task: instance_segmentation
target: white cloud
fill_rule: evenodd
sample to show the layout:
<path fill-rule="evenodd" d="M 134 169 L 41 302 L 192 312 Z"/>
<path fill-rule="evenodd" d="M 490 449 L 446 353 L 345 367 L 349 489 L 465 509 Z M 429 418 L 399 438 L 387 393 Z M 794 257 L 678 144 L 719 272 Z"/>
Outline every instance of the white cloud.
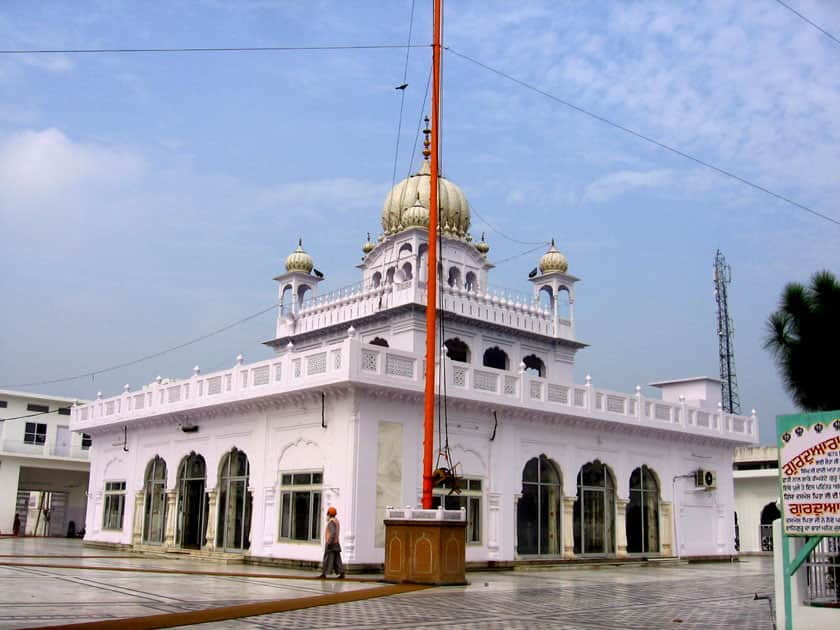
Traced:
<path fill-rule="evenodd" d="M 672 171 L 665 169 L 646 171 L 635 171 L 625 170 L 613 172 L 594 181 L 588 185 L 584 193 L 584 200 L 597 203 L 604 202 L 619 196 L 632 189 L 661 187 L 670 184 L 672 180 Z"/>
<path fill-rule="evenodd" d="M 380 208 L 390 187 L 380 182 L 376 183 L 352 178 L 332 178 L 286 183 L 262 190 L 258 195 L 258 203 L 263 206 L 275 206 L 284 213 L 303 214 L 320 213 L 326 215 L 344 214 L 364 210 L 368 215 Z"/>
<path fill-rule="evenodd" d="M 40 206 L 46 202 L 67 201 L 74 196 L 82 194 L 89 195 L 105 188 L 110 189 L 137 178 L 144 172 L 144 163 L 141 157 L 129 152 L 100 145 L 74 142 L 58 129 L 50 128 L 42 131 L 26 131 L 14 134 L 0 141 L 0 209 L 10 210 L 23 207 Z M 54 206 L 60 208 L 64 203 Z"/>

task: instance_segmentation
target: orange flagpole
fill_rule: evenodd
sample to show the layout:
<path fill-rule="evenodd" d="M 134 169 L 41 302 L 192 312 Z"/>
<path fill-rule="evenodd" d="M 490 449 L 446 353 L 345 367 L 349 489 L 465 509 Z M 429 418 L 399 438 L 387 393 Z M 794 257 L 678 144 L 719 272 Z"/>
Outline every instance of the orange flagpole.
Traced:
<path fill-rule="evenodd" d="M 424 408 L 424 444 L 422 508 L 432 509 L 432 467 L 434 436 L 435 386 L 437 339 L 436 333 L 437 263 L 439 145 L 440 114 L 439 109 L 440 94 L 441 16 L 441 0 L 434 0 L 434 7 L 432 59 L 432 100 L 429 225 L 426 322 L 426 362 Z"/>

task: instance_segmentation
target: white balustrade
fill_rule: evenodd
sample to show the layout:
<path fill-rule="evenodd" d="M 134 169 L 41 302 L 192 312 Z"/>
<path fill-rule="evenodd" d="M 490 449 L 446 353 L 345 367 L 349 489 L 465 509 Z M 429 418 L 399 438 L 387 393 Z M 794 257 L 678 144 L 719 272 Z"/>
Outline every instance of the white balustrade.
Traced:
<path fill-rule="evenodd" d="M 419 392 L 423 390 L 424 360 L 422 355 L 365 343 L 354 335 L 334 346 L 297 353 L 293 347 L 282 355 L 249 365 L 239 365 L 211 374 L 196 373 L 190 378 L 179 381 L 164 379 L 146 386 L 142 391 L 130 392 L 73 408 L 71 423 L 76 430 L 105 425 L 118 426 L 135 419 L 233 403 L 250 398 L 293 392 L 303 387 L 327 385 L 333 383 L 354 382 Z M 722 436 L 736 442 L 753 443 L 757 436 L 757 417 L 753 416 L 735 416 L 719 411 L 644 397 L 638 389 L 635 395 L 595 388 L 589 378 L 584 386 L 552 382 L 532 375 L 457 362 L 445 357 L 442 372 L 450 396 L 486 402 L 497 400 L 504 405 L 585 418 L 595 422 L 641 425 L 663 430 Z"/>

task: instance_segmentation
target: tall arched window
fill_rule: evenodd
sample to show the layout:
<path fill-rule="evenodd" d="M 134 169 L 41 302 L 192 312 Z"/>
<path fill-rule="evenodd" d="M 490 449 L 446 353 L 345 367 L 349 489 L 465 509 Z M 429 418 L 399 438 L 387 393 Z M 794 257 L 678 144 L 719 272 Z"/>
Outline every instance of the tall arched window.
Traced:
<path fill-rule="evenodd" d="M 204 544 L 206 535 L 208 506 L 205 493 L 206 473 L 205 459 L 201 456 L 192 451 L 179 465 L 177 479 L 178 484 L 176 536 L 177 543 L 181 548 L 200 549 Z"/>
<path fill-rule="evenodd" d="M 298 306 L 302 307 L 308 298 L 312 297 L 312 291 L 310 286 L 303 284 L 298 287 Z"/>
<path fill-rule="evenodd" d="M 389 347 L 389 344 L 387 340 L 383 338 L 379 337 L 376 337 L 369 342 L 371 345 L 375 345 L 383 347 Z"/>
<path fill-rule="evenodd" d="M 633 471 L 630 478 L 630 499 L 626 509 L 626 527 L 627 549 L 628 553 L 656 553 L 660 551 L 659 534 L 659 485 L 655 475 L 647 466 L 643 466 Z"/>
<path fill-rule="evenodd" d="M 556 297 L 557 305 L 557 314 L 560 319 L 570 320 L 571 316 L 571 295 L 569 289 L 564 286 L 559 286 Z"/>
<path fill-rule="evenodd" d="M 524 357 L 522 361 L 525 366 L 525 372 L 530 375 L 534 376 L 545 377 L 546 375 L 545 364 L 540 358 L 533 354 Z"/>
<path fill-rule="evenodd" d="M 574 550 L 576 554 L 599 554 L 614 553 L 614 526 L 615 484 L 611 473 L 604 464 L 597 460 L 583 466 L 579 472 L 577 482 L 577 498 L 574 508 Z"/>
<path fill-rule="evenodd" d="M 562 490 L 560 470 L 554 462 L 543 454 L 528 461 L 523 471 L 522 480 L 522 492 L 517 504 L 517 552 L 521 555 L 542 555 L 557 556 L 562 554 L 561 520 L 562 506 Z"/>
<path fill-rule="evenodd" d="M 543 310 L 553 314 L 554 306 L 554 297 L 552 289 L 550 286 L 542 286 L 538 292 L 539 307 Z"/>
<path fill-rule="evenodd" d="M 465 289 L 470 292 L 478 291 L 478 283 L 476 275 L 474 272 L 471 271 L 466 274 L 465 279 Z"/>
<path fill-rule="evenodd" d="M 392 284 L 394 281 L 394 277 L 396 269 L 395 267 L 392 267 L 387 270 L 386 275 L 386 284 Z"/>
<path fill-rule="evenodd" d="M 411 243 L 404 243 L 400 248 L 398 252 L 398 258 L 403 258 L 412 254 L 412 247 Z"/>
<path fill-rule="evenodd" d="M 461 283 L 461 274 L 460 270 L 456 267 L 450 267 L 448 274 L 448 285 L 453 288 L 460 287 Z"/>
<path fill-rule="evenodd" d="M 408 281 L 412 279 L 413 275 L 412 266 L 410 262 L 405 262 L 402 266 L 403 281 Z"/>
<path fill-rule="evenodd" d="M 507 354 L 497 346 L 496 347 L 488 348 L 483 355 L 483 366 L 504 370 L 509 370 L 509 359 Z"/>
<path fill-rule="evenodd" d="M 166 508 L 166 463 L 162 458 L 157 456 L 147 465 L 145 475 L 145 487 L 144 516 L 142 539 L 144 543 L 155 544 L 163 544 L 165 536 Z"/>
<path fill-rule="evenodd" d="M 292 311 L 293 307 L 293 293 L 291 285 L 286 285 L 283 289 L 281 293 L 281 314 L 286 314 Z"/>
<path fill-rule="evenodd" d="M 418 277 L 419 281 L 424 282 L 427 280 L 428 254 L 428 243 L 423 243 L 419 245 L 417 257 L 418 267 Z"/>
<path fill-rule="evenodd" d="M 251 496 L 248 491 L 249 463 L 246 454 L 235 447 L 223 457 L 219 471 L 217 547 L 223 550 L 240 551 L 248 549 L 250 545 Z"/>
<path fill-rule="evenodd" d="M 468 345 L 457 337 L 455 338 L 451 338 L 445 341 L 444 345 L 446 348 L 446 356 L 450 358 L 452 361 L 468 363 L 470 359 L 470 353 Z"/>
<path fill-rule="evenodd" d="M 382 274 L 378 271 L 373 274 L 371 282 L 373 288 L 378 288 L 381 284 L 382 278 Z"/>

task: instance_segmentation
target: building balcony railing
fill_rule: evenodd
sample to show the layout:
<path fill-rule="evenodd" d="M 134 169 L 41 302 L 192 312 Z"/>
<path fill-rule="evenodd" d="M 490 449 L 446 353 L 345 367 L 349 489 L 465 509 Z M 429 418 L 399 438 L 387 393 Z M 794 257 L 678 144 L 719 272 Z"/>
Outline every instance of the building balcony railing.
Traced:
<path fill-rule="evenodd" d="M 354 334 L 338 344 L 305 351 L 290 350 L 271 359 L 247 365 L 239 363 L 232 368 L 209 374 L 194 373 L 192 377 L 182 380 L 161 379 L 135 392 L 127 390 L 120 395 L 73 407 L 71 428 L 77 431 L 122 424 L 152 416 L 198 412 L 205 408 L 313 389 L 320 392 L 325 386 L 352 383 L 422 394 L 424 387 L 425 362 L 422 355 L 364 343 Z M 521 373 L 455 362 L 446 357 L 443 369 L 438 371 L 438 379 L 442 373 L 450 396 L 485 403 L 589 419 L 594 423 L 616 423 L 720 438 L 743 444 L 755 444 L 758 438 L 757 416 L 739 416 L 682 403 L 671 403 L 643 396 L 639 387 L 634 395 L 593 388 L 589 377 L 584 385 L 571 385 Z"/>
<path fill-rule="evenodd" d="M 362 317 L 373 315 L 385 310 L 409 304 L 425 306 L 427 300 L 425 283 L 409 281 L 366 288 L 359 284 L 305 301 L 296 313 L 285 311 L 281 313 L 277 336 L 281 338 L 315 331 L 332 325 L 349 324 Z M 555 322 L 553 314 L 521 295 L 504 289 L 471 290 L 443 285 L 439 308 L 446 312 L 515 328 L 519 330 L 554 337 L 574 339 L 572 323 L 569 319 L 560 318 Z"/>
<path fill-rule="evenodd" d="M 89 457 L 89 451 L 76 444 L 67 445 L 47 442 L 38 444 L 10 438 L 5 438 L 0 441 L 0 453 L 4 453 L 27 456 L 46 457 L 54 457 L 74 459 L 87 461 Z"/>

